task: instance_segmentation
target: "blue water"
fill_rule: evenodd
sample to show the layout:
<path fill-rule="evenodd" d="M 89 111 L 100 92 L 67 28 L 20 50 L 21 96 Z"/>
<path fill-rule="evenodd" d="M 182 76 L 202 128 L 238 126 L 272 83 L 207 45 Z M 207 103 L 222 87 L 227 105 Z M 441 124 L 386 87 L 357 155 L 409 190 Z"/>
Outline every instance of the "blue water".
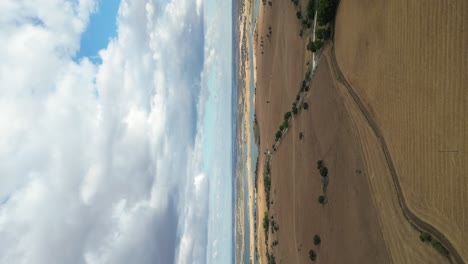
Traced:
<path fill-rule="evenodd" d="M 209 205 L 207 245 L 206 259 L 207 263 L 234 263 L 234 237 L 233 233 L 234 219 L 233 178 L 234 180 L 233 168 L 235 159 L 232 154 L 236 151 L 233 147 L 233 140 L 235 140 L 235 120 L 233 101 L 233 70 L 232 47 L 232 19 L 228 19 L 232 16 L 232 2 L 227 1 L 207 0 L 204 3 L 205 31 L 205 52 L 214 52 L 215 55 L 205 69 L 205 74 L 204 78 L 209 95 L 205 104 L 203 126 L 203 167 L 207 172 L 209 184 Z"/>

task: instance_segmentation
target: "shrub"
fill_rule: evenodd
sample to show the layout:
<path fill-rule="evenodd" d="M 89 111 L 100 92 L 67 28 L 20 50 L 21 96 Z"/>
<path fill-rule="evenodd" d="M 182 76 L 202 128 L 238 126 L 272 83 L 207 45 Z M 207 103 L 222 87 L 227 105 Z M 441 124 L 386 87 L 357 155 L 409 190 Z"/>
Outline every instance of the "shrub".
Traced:
<path fill-rule="evenodd" d="M 448 256 L 449 255 L 449 251 L 438 241 L 434 240 L 432 240 L 432 246 L 440 253 L 445 256 Z"/>
<path fill-rule="evenodd" d="M 317 256 L 314 250 L 311 249 L 309 252 L 309 257 L 311 261 L 315 261 Z"/>
<path fill-rule="evenodd" d="M 330 36 L 330 30 L 328 29 L 318 29 L 315 31 L 315 35 L 317 39 L 325 40 L 329 38 Z"/>
<path fill-rule="evenodd" d="M 295 116 L 298 112 L 298 109 L 295 107 L 294 108 L 293 106 L 292 111 Z"/>
<path fill-rule="evenodd" d="M 303 107 L 306 111 L 308 108 L 308 104 L 306 101 L 303 105 Z"/>
<path fill-rule="evenodd" d="M 269 224 L 268 213 L 266 210 L 264 213 L 263 223 L 263 227 L 266 234 L 267 233 L 269 228 Z"/>
<path fill-rule="evenodd" d="M 432 239 L 431 235 L 426 232 L 421 232 L 420 236 L 420 240 L 423 242 L 427 241 L 431 241 Z"/>
<path fill-rule="evenodd" d="M 302 19 L 302 15 L 300 10 L 296 12 L 296 15 L 298 19 Z"/>
<path fill-rule="evenodd" d="M 320 170 L 320 175 L 323 177 L 327 177 L 328 175 L 328 169 L 325 167 L 321 167 Z"/>
<path fill-rule="evenodd" d="M 313 19 L 315 15 L 315 0 L 309 0 L 307 7 L 307 19 L 309 20 L 313 20 Z"/>
<path fill-rule="evenodd" d="M 278 130 L 275 135 L 276 140 L 279 140 L 280 139 L 282 135 L 282 131 L 280 130 Z"/>
<path fill-rule="evenodd" d="M 322 47 L 323 43 L 321 40 L 318 40 L 314 41 L 310 41 L 307 46 L 307 49 L 313 52 L 316 52 L 317 51 Z"/>
<path fill-rule="evenodd" d="M 319 245 L 321 243 L 321 239 L 319 235 L 316 234 L 314 237 L 313 241 L 314 245 Z"/>
<path fill-rule="evenodd" d="M 323 205 L 325 202 L 325 197 L 322 195 L 321 194 L 318 198 L 318 202 Z"/>
<path fill-rule="evenodd" d="M 284 116 L 284 120 L 288 120 L 292 115 L 291 112 L 286 112 Z"/>
<path fill-rule="evenodd" d="M 319 168 L 324 167 L 324 163 L 323 160 L 318 160 L 317 163 L 317 169 L 321 169 Z"/>

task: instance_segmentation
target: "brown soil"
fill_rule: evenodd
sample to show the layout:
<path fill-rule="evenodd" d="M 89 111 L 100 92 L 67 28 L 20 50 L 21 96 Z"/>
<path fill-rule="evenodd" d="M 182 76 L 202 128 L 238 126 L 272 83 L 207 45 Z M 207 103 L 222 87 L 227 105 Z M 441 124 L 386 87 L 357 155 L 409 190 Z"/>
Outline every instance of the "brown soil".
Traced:
<path fill-rule="evenodd" d="M 379 219 L 371 196 L 357 130 L 343 102 L 342 96 L 335 87 L 327 60 L 322 58 L 311 84 L 311 91 L 306 99 L 310 108 L 301 112 L 293 121 L 272 159 L 272 180 L 270 214 L 279 225 L 280 230 L 276 234 L 269 233 L 269 249 L 275 256 L 278 263 L 310 263 L 308 253 L 311 248 L 318 254 L 317 263 L 387 263 L 391 261 L 380 228 Z M 305 41 L 299 37 L 299 24 L 291 1 L 274 2 L 273 7 L 261 6 L 258 28 L 257 59 L 257 85 L 256 108 L 261 140 L 258 179 L 258 241 L 261 263 L 265 263 L 265 241 L 262 223 L 263 212 L 265 208 L 265 198 L 263 190 L 263 167 L 266 149 L 270 149 L 274 141 L 274 134 L 283 120 L 284 113 L 290 110 L 304 76 Z M 321 178 L 316 167 L 316 161 L 322 158 L 329 169 L 330 180 L 327 191 L 328 204 L 321 206 L 316 199 L 322 192 Z M 322 237 L 321 246 L 313 246 L 313 237 L 316 233 Z M 270 25 L 273 31 L 271 40 L 265 36 Z M 271 250 L 271 241 L 278 239 L 279 245 Z M 264 40 L 264 49 L 260 45 L 262 35 Z M 301 131 L 304 135 L 304 140 L 298 139 Z"/>
<path fill-rule="evenodd" d="M 468 98 L 468 2 L 464 0 L 444 1 L 433 0 L 424 2 L 399 0 L 379 1 L 342 0 L 338 12 L 336 27 L 336 54 L 339 66 L 347 80 L 355 89 L 376 121 L 386 141 L 401 184 L 402 192 L 410 210 L 418 217 L 429 223 L 442 233 L 453 245 L 464 261 L 468 262 L 468 180 L 466 176 L 468 160 L 465 150 L 468 144 L 467 135 L 468 118 L 466 118 Z M 381 197 L 376 192 L 376 199 L 386 199 Z M 395 249 L 395 254 L 400 251 Z"/>

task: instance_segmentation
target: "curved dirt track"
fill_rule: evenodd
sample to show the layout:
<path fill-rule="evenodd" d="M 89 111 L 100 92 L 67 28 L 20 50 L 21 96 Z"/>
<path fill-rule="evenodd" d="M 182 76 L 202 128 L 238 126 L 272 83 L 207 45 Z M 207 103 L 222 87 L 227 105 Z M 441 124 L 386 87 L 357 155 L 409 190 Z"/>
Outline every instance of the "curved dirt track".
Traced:
<path fill-rule="evenodd" d="M 464 263 L 462 258 L 449 240 L 439 231 L 431 225 L 418 217 L 409 209 L 401 190 L 399 179 L 384 137 L 383 137 L 380 129 L 373 117 L 359 96 L 343 75 L 340 69 L 336 59 L 334 46 L 333 45 L 330 54 L 332 65 L 331 65 L 339 79 L 339 81 L 345 86 L 371 127 L 376 135 L 384 152 L 388 167 L 391 173 L 393 183 L 397 193 L 400 206 L 406 219 L 410 222 L 410 224 L 420 231 L 425 231 L 429 233 L 443 244 L 450 252 L 450 260 L 459 263 Z"/>

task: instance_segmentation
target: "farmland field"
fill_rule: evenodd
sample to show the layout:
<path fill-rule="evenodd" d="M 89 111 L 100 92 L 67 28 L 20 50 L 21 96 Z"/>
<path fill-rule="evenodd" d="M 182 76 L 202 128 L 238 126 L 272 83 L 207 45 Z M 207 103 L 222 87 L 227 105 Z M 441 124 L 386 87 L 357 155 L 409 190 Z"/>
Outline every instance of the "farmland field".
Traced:
<path fill-rule="evenodd" d="M 467 171 L 468 157 L 465 153 L 467 145 L 466 129 L 468 124 L 466 104 L 468 99 L 468 2 L 463 0 L 445 1 L 407 1 L 400 0 L 374 1 L 341 0 L 337 15 L 335 39 L 336 59 L 343 74 L 359 95 L 374 118 L 384 137 L 397 172 L 403 195 L 410 210 L 418 217 L 436 228 L 451 242 L 462 258 L 464 262 L 468 262 L 468 183 Z M 376 201 L 382 198 L 380 192 L 374 191 Z M 391 236 L 392 230 L 384 231 L 384 236 Z"/>

